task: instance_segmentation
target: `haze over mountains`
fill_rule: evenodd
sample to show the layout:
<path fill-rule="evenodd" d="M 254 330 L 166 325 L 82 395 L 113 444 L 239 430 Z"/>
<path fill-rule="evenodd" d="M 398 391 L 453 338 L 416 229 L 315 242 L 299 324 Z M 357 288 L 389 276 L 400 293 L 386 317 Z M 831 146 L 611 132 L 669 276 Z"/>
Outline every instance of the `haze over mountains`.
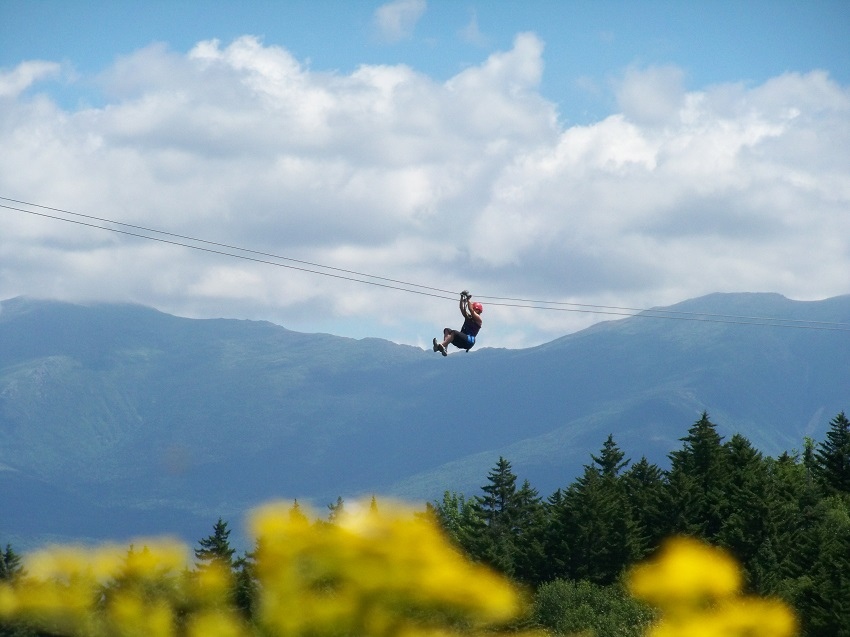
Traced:
<path fill-rule="evenodd" d="M 144 534 L 178 533 L 190 542 L 207 535 L 219 515 L 240 525 L 245 509 L 273 497 L 313 502 L 318 509 L 341 497 L 395 496 L 422 502 L 439 498 L 445 489 L 476 494 L 500 455 L 509 459 L 521 481 L 527 478 L 544 498 L 572 481 L 611 432 L 628 459 L 646 458 L 661 465 L 704 410 L 724 436 L 741 433 L 766 455 L 802 448 L 805 435 L 821 440 L 831 418 L 850 407 L 850 295 L 814 302 L 796 302 L 774 294 L 716 294 L 674 305 L 679 321 L 640 316 L 604 323 L 535 348 L 521 350 L 481 349 L 446 357 L 377 339 L 356 340 L 321 334 L 301 334 L 264 322 L 184 319 L 133 305 L 80 305 L 20 298 L 3 301 L 0 315 L 0 541 L 25 549 L 51 539 L 122 539 Z M 742 316 L 791 319 L 795 327 L 743 325 Z"/>

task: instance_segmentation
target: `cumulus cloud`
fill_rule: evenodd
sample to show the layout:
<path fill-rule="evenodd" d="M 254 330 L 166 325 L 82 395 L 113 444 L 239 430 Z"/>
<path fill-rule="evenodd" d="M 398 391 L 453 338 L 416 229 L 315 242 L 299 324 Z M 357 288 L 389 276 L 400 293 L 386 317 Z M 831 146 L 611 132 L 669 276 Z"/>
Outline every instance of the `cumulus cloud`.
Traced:
<path fill-rule="evenodd" d="M 13 98 L 19 95 L 33 84 L 46 78 L 58 75 L 62 67 L 56 63 L 36 60 L 22 63 L 10 72 L 4 72 L 0 69 L 0 98 Z"/>
<path fill-rule="evenodd" d="M 684 85 L 684 72 L 679 68 L 672 65 L 643 68 L 629 68 L 622 79 L 616 85 L 616 95 L 618 104 L 625 116 L 636 122 L 648 124 L 668 122 L 678 114 L 685 96 Z"/>
<path fill-rule="evenodd" d="M 98 78 L 105 98 L 103 107 L 69 110 L 27 90 L 57 71 L 54 66 L 25 63 L 2 76 L 0 86 L 9 87 L 0 103 L 0 195 L 253 250 L 235 258 L 216 253 L 217 245 L 174 246 L 0 208 L 0 299 L 22 294 L 57 298 L 136 301 L 188 316 L 230 316 L 273 320 L 292 329 L 381 337 L 425 346 L 444 325 L 459 319 L 454 302 L 392 290 L 401 281 L 423 284 L 427 293 L 468 288 L 478 294 L 638 307 L 664 304 L 715 291 L 776 291 L 795 298 L 818 298 L 850 292 L 850 90 L 821 72 L 783 75 L 757 86 L 726 84 L 685 91 L 683 73 L 675 67 L 629 68 L 615 87 L 620 111 L 590 125 L 566 127 L 538 90 L 544 67 L 544 45 L 535 35 L 518 34 L 513 45 L 441 83 L 407 66 L 365 65 L 348 74 L 313 72 L 285 49 L 245 35 L 229 43 L 202 41 L 185 54 L 154 45 L 118 60 Z M 541 342 L 605 317 L 490 306 L 485 345 L 520 346 Z M 370 285 L 353 282 L 351 272 L 371 273 Z"/>
<path fill-rule="evenodd" d="M 406 39 L 412 36 L 414 28 L 427 9 L 427 0 L 395 0 L 379 7 L 375 12 L 374 18 L 376 26 L 384 39 L 391 42 L 395 42 Z"/>

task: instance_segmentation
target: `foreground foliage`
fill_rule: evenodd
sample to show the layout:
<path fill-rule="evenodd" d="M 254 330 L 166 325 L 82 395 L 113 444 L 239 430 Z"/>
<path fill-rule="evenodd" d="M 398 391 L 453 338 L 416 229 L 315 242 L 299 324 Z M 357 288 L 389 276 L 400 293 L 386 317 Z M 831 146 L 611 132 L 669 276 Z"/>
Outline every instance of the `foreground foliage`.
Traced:
<path fill-rule="evenodd" d="M 122 551 L 112 545 L 92 549 L 57 547 L 28 556 L 25 569 L 0 584 L 0 615 L 6 622 L 4 632 L 10 635 L 129 636 L 247 637 L 252 635 L 413 637 L 429 635 L 482 635 L 521 619 L 526 611 L 519 589 L 487 568 L 471 563 L 453 548 L 430 518 L 399 507 L 382 513 L 374 506 L 362 513 L 338 515 L 333 522 L 310 522 L 300 509 L 271 504 L 259 510 L 250 522 L 258 544 L 251 563 L 258 598 L 255 612 L 247 616 L 236 602 L 232 557 L 222 520 L 194 554 L 202 561 L 189 568 L 187 547 L 168 541 L 146 543 L 142 550 Z M 547 598 L 566 594 L 586 615 L 585 622 L 556 624 L 560 633 L 590 626 L 601 636 L 617 634 L 617 626 L 632 620 L 651 637 L 712 635 L 733 636 L 791 637 L 796 623 L 790 610 L 779 602 L 739 597 L 741 576 L 735 561 L 722 552 L 692 540 L 676 540 L 653 561 L 636 567 L 626 582 L 634 595 L 659 608 L 661 618 L 653 623 L 651 611 L 622 595 L 602 602 L 596 585 L 554 583 L 538 595 L 535 612 L 540 617 L 561 607 L 547 604 Z"/>
<path fill-rule="evenodd" d="M 433 521 L 401 508 L 342 515 L 332 523 L 310 523 L 305 514 L 275 503 L 256 511 L 250 523 L 258 544 L 249 567 L 256 584 L 256 611 L 247 617 L 237 602 L 237 583 L 222 521 L 215 526 L 215 534 L 194 553 L 201 561 L 190 569 L 187 547 L 171 541 L 147 541 L 142 549 L 55 547 L 28 556 L 25 571 L 0 585 L 0 618 L 7 620 L 6 631 L 30 629 L 34 634 L 85 635 L 235 637 L 251 635 L 370 635 L 377 636 L 461 633 L 480 633 L 522 614 L 522 598 L 509 582 L 489 569 L 468 561 L 448 544 Z"/>

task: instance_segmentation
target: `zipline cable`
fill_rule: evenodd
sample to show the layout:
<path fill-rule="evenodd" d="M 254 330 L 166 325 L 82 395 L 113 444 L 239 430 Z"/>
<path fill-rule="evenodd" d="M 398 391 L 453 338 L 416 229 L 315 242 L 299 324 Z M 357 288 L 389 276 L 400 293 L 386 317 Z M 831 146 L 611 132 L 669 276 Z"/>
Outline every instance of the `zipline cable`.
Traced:
<path fill-rule="evenodd" d="M 108 231 L 130 236 L 152 240 L 171 245 L 185 247 L 209 253 L 223 255 L 259 263 L 345 280 L 432 297 L 449 300 L 454 300 L 454 296 L 449 297 L 436 294 L 373 281 L 365 280 L 339 274 L 319 271 L 258 258 L 190 244 L 172 240 L 149 236 L 135 232 L 107 227 L 83 221 L 65 218 L 35 211 L 31 211 L 0 204 L 0 208 L 10 209 L 45 218 L 63 221 L 74 224 Z"/>
<path fill-rule="evenodd" d="M 649 318 L 737 325 L 745 325 L 769 327 L 779 327 L 828 331 L 850 332 L 850 324 L 844 323 L 834 323 L 765 317 L 756 317 L 690 312 L 680 312 L 650 309 L 638 310 L 634 312 L 558 307 L 549 307 L 534 305 L 526 305 L 489 301 L 487 305 L 530 309 L 598 314 L 638 318 Z M 485 298 L 490 299 L 499 297 L 490 297 L 476 296 L 476 298 Z M 599 308 L 611 306 L 589 306 Z"/>
<path fill-rule="evenodd" d="M 126 223 L 113 220 L 74 212 L 62 209 L 16 200 L 0 196 L 0 200 L 9 201 L 19 204 L 83 218 L 130 228 L 142 231 L 176 238 L 257 255 L 325 269 L 404 285 L 449 294 L 456 294 L 456 292 L 416 284 L 320 264 L 310 262 L 221 243 L 206 240 L 193 237 Z M 37 213 L 0 204 L 1 207 L 33 214 Z M 63 218 L 40 215 L 46 217 L 69 221 Z M 107 230 L 113 229 L 100 226 L 91 226 Z M 129 233 L 123 233 L 133 236 L 142 236 Z M 157 240 L 153 237 L 144 236 L 146 238 Z"/>
<path fill-rule="evenodd" d="M 137 231 L 124 230 L 8 205 L 0 203 L 0 208 L 21 212 L 32 215 L 121 234 L 273 266 L 432 297 L 448 300 L 456 299 L 457 292 L 311 262 L 160 230 L 0 196 L 0 200 L 127 228 Z M 652 308 L 638 308 L 516 298 L 476 295 L 477 299 L 487 300 L 489 305 L 528 309 L 633 317 L 653 318 L 742 325 L 765 326 L 838 331 L 850 331 L 850 324 L 845 323 L 757 316 L 747 316 L 693 312 Z M 272 259 L 300 264 L 298 266 L 267 260 Z M 318 268 L 331 271 L 327 272 L 310 268 Z M 245 254 L 229 252 L 234 250 Z"/>
<path fill-rule="evenodd" d="M 638 308 L 602 305 L 594 305 L 571 302 L 548 301 L 503 297 L 478 296 L 475 298 L 488 300 L 491 305 L 511 305 L 494 301 L 510 301 L 521 303 L 546 304 L 560 306 L 574 306 L 578 308 L 597 308 L 629 312 L 628 316 L 637 316 L 633 313 L 645 313 L 684 316 L 694 316 L 759 321 L 790 323 L 797 323 L 811 325 L 838 326 L 850 328 L 850 324 L 838 322 L 834 322 L 800 319 L 787 319 L 771 317 L 722 314 L 663 309 L 659 308 Z M 535 307 L 535 309 L 549 309 L 553 310 L 568 309 L 556 307 L 551 308 L 522 305 L 517 305 L 514 307 Z M 653 316 L 657 318 L 674 318 L 674 316 L 667 317 Z"/>

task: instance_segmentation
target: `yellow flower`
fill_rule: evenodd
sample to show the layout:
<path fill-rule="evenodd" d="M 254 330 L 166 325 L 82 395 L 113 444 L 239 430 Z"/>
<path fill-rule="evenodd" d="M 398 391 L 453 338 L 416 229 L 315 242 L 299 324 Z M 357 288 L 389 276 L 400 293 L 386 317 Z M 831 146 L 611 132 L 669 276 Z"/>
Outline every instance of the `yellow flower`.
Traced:
<path fill-rule="evenodd" d="M 375 635 L 393 634 L 416 625 L 410 617 L 418 611 L 437 608 L 462 614 L 469 621 L 478 625 L 508 620 L 520 611 L 519 597 L 510 585 L 487 569 L 470 563 L 455 551 L 431 520 L 416 516 L 410 509 L 392 505 L 384 506 L 379 513 L 364 509 L 344 515 L 334 524 L 306 524 L 303 519 L 291 520 L 286 506 L 278 504 L 264 507 L 256 512 L 252 520 L 252 527 L 258 538 L 257 569 L 263 594 L 261 615 L 264 622 L 283 633 L 304 632 L 353 631 Z"/>
<path fill-rule="evenodd" d="M 690 538 L 674 538 L 667 542 L 656 559 L 639 565 L 632 570 L 629 580 L 630 591 L 636 597 L 662 608 L 683 605 L 699 604 L 737 594 L 742 584 L 741 572 L 735 560 L 721 550 Z"/>
<path fill-rule="evenodd" d="M 170 637 L 175 634 L 173 612 L 170 606 L 163 600 L 157 600 L 149 603 L 141 596 L 130 591 L 115 596 L 108 607 L 108 616 L 113 628 L 114 633 L 126 637 Z"/>
<path fill-rule="evenodd" d="M 233 583 L 232 573 L 226 565 L 216 562 L 210 562 L 198 570 L 190 579 L 190 590 L 192 598 L 214 605 L 228 603 Z"/>
<path fill-rule="evenodd" d="M 129 551 L 111 544 L 95 549 L 76 547 L 55 547 L 29 555 L 25 564 L 30 575 L 0 585 L 0 617 L 31 622 L 38 629 L 48 634 L 93 637 L 172 637 L 180 633 L 192 637 L 248 637 L 260 634 L 293 637 L 333 637 L 345 634 L 367 637 L 446 637 L 460 633 L 483 635 L 489 625 L 514 618 L 521 608 L 519 595 L 507 581 L 487 569 L 469 562 L 444 538 L 435 522 L 399 505 L 387 505 L 378 512 L 368 510 L 340 516 L 335 523 L 311 522 L 304 516 L 291 516 L 286 506 L 271 504 L 257 511 L 252 522 L 257 539 L 257 550 L 252 572 L 257 578 L 256 622 L 247 622 L 233 603 L 234 576 L 227 567 L 214 563 L 189 571 L 187 560 L 190 550 L 172 540 L 150 540 Z"/>
<path fill-rule="evenodd" d="M 244 626 L 232 613 L 220 612 L 202 612 L 194 615 L 188 620 L 187 624 L 186 633 L 187 637 L 246 637 L 248 634 Z"/>
<path fill-rule="evenodd" d="M 656 558 L 632 569 L 627 583 L 633 595 L 660 608 L 663 613 L 661 621 L 649 629 L 648 637 L 790 637 L 796 633 L 797 625 L 793 613 L 782 602 L 741 596 L 741 572 L 735 560 L 724 551 L 692 539 L 676 538 L 668 541 Z"/>
<path fill-rule="evenodd" d="M 132 549 L 125 554 L 123 569 L 123 574 L 134 576 L 154 578 L 166 573 L 176 573 L 187 567 L 187 559 L 188 553 L 186 547 L 181 543 L 175 540 L 165 538 L 161 539 L 144 540 L 141 544 L 141 549 Z"/>

